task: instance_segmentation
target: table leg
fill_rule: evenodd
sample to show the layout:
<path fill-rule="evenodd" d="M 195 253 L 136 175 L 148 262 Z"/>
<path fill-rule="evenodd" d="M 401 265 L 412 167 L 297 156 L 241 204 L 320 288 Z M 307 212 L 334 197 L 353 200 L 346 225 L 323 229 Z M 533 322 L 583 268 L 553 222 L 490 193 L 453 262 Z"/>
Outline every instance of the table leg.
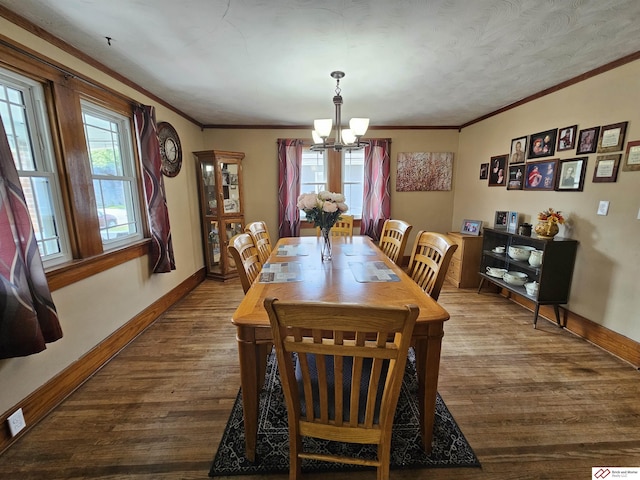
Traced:
<path fill-rule="evenodd" d="M 420 411 L 420 427 L 424 449 L 427 454 L 431 453 L 432 449 L 432 440 L 435 417 L 436 402 L 442 338 L 444 334 L 443 327 L 444 322 L 430 324 L 427 338 L 418 338 L 415 343 L 416 359 L 416 365 L 419 385 L 418 390 L 418 396 Z"/>
<path fill-rule="evenodd" d="M 259 362 L 262 358 L 258 344 L 250 342 L 246 342 L 238 341 L 238 345 L 240 369 L 243 409 L 243 416 L 245 432 L 245 455 L 251 462 L 255 461 L 256 446 L 257 440 L 258 410 L 259 402 L 259 372 L 265 370 L 260 368 Z"/>

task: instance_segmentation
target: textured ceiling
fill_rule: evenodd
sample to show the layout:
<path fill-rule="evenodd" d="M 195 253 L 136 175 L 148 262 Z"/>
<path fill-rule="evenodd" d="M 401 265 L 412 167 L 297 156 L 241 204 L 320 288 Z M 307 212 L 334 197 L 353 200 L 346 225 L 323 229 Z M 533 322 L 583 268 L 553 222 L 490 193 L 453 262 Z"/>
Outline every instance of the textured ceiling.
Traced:
<path fill-rule="evenodd" d="M 344 99 L 343 118 L 366 116 L 377 126 L 458 126 L 624 56 L 640 51 L 640 0 L 167 0 L 0 0 L 0 4 L 120 73 L 204 125 L 310 125 L 313 118 L 333 116 L 332 96 L 336 85 L 329 72 L 340 69 L 347 73 L 341 84 Z M 112 37 L 110 47 L 104 37 Z"/>

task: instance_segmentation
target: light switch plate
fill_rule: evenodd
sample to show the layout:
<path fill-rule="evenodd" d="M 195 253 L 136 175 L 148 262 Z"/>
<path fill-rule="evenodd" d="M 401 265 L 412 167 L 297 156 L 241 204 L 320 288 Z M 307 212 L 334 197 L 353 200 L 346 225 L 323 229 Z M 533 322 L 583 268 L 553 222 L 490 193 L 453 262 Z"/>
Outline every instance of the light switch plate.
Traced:
<path fill-rule="evenodd" d="M 598 209 L 597 214 L 600 215 L 606 216 L 608 213 L 609 205 L 609 201 L 601 201 L 600 200 Z"/>

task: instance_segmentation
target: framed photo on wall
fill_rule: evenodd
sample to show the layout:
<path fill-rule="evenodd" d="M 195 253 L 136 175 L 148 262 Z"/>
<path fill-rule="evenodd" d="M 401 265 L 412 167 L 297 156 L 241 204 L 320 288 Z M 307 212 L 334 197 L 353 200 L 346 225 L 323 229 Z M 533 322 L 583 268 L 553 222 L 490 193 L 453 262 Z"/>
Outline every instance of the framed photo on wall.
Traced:
<path fill-rule="evenodd" d="M 524 137 L 516 138 L 511 141 L 511 147 L 509 159 L 509 163 L 512 164 L 524 163 L 526 154 L 527 144 L 527 136 Z"/>
<path fill-rule="evenodd" d="M 610 182 L 616 182 L 620 163 L 621 154 L 612 154 L 608 155 L 604 155 L 596 157 L 596 164 L 592 181 L 595 183 Z"/>
<path fill-rule="evenodd" d="M 508 154 L 491 157 L 488 185 L 491 186 L 502 186 L 506 185 L 506 169 L 508 161 Z"/>
<path fill-rule="evenodd" d="M 524 190 L 534 190 L 547 191 L 554 190 L 555 186 L 557 170 L 558 159 L 544 161 L 532 162 L 526 164 L 525 181 Z"/>
<path fill-rule="evenodd" d="M 479 236 L 481 232 L 481 228 L 483 222 L 479 220 L 474 220 L 464 219 L 461 228 L 460 233 L 471 235 Z"/>
<path fill-rule="evenodd" d="M 519 164 L 515 165 L 509 165 L 509 176 L 507 186 L 507 190 L 522 190 L 524 185 L 524 174 L 526 166 L 523 164 Z"/>
<path fill-rule="evenodd" d="M 598 126 L 586 129 L 580 130 L 577 140 L 578 142 L 576 153 L 581 154 L 595 153 L 597 146 L 597 141 L 600 129 L 600 127 Z"/>
<path fill-rule="evenodd" d="M 479 179 L 482 180 L 486 180 L 488 177 L 489 167 L 489 163 L 482 163 L 480 167 L 480 172 Z"/>
<path fill-rule="evenodd" d="M 587 163 L 588 157 L 582 157 L 578 158 L 573 158 L 559 161 L 559 178 L 556 190 L 561 191 L 582 191 L 583 189 Z"/>
<path fill-rule="evenodd" d="M 555 153 L 555 149 L 557 133 L 557 129 L 553 129 L 531 135 L 529 141 L 529 146 L 527 158 L 529 160 L 538 158 L 551 156 Z"/>
<path fill-rule="evenodd" d="M 507 211 L 497 211 L 495 212 L 494 223 L 494 229 L 505 230 L 508 228 L 508 222 L 509 212 Z"/>
<path fill-rule="evenodd" d="M 598 141 L 597 152 L 600 153 L 605 153 L 614 152 L 622 150 L 626 133 L 626 130 L 628 122 L 621 122 L 619 123 L 603 126 L 602 125 Z"/>
<path fill-rule="evenodd" d="M 640 171 L 640 141 L 630 141 L 627 145 L 625 160 L 623 167 L 623 170 L 628 171 Z"/>
<path fill-rule="evenodd" d="M 571 126 L 559 129 L 558 142 L 557 147 L 557 151 L 563 151 L 570 150 L 575 148 L 575 142 L 577 129 L 577 125 Z"/>

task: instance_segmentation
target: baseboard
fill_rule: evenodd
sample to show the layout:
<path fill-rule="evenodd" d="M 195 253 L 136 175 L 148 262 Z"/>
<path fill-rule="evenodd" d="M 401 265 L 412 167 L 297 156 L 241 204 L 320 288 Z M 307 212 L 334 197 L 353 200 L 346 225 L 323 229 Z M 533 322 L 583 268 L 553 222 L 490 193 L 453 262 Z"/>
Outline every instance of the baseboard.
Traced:
<path fill-rule="evenodd" d="M 560 317 L 562 322 L 567 330 L 629 363 L 633 365 L 636 369 L 640 369 L 640 343 L 630 339 L 599 324 L 577 314 L 561 306 L 560 309 Z M 527 299 L 519 295 L 503 290 L 502 294 L 517 303 L 533 311 L 534 307 L 534 303 Z M 552 305 L 541 305 L 538 316 L 556 324 L 555 315 Z"/>
<path fill-rule="evenodd" d="M 205 277 L 205 270 L 200 270 L 192 275 L 168 293 L 149 306 L 91 350 L 1 416 L 0 421 L 4 427 L 0 431 L 0 454 L 48 414 L 61 402 L 87 380 L 129 343 L 154 322 L 159 316 L 203 281 Z M 27 427 L 14 437 L 11 437 L 6 419 L 18 408 L 22 408 Z"/>

